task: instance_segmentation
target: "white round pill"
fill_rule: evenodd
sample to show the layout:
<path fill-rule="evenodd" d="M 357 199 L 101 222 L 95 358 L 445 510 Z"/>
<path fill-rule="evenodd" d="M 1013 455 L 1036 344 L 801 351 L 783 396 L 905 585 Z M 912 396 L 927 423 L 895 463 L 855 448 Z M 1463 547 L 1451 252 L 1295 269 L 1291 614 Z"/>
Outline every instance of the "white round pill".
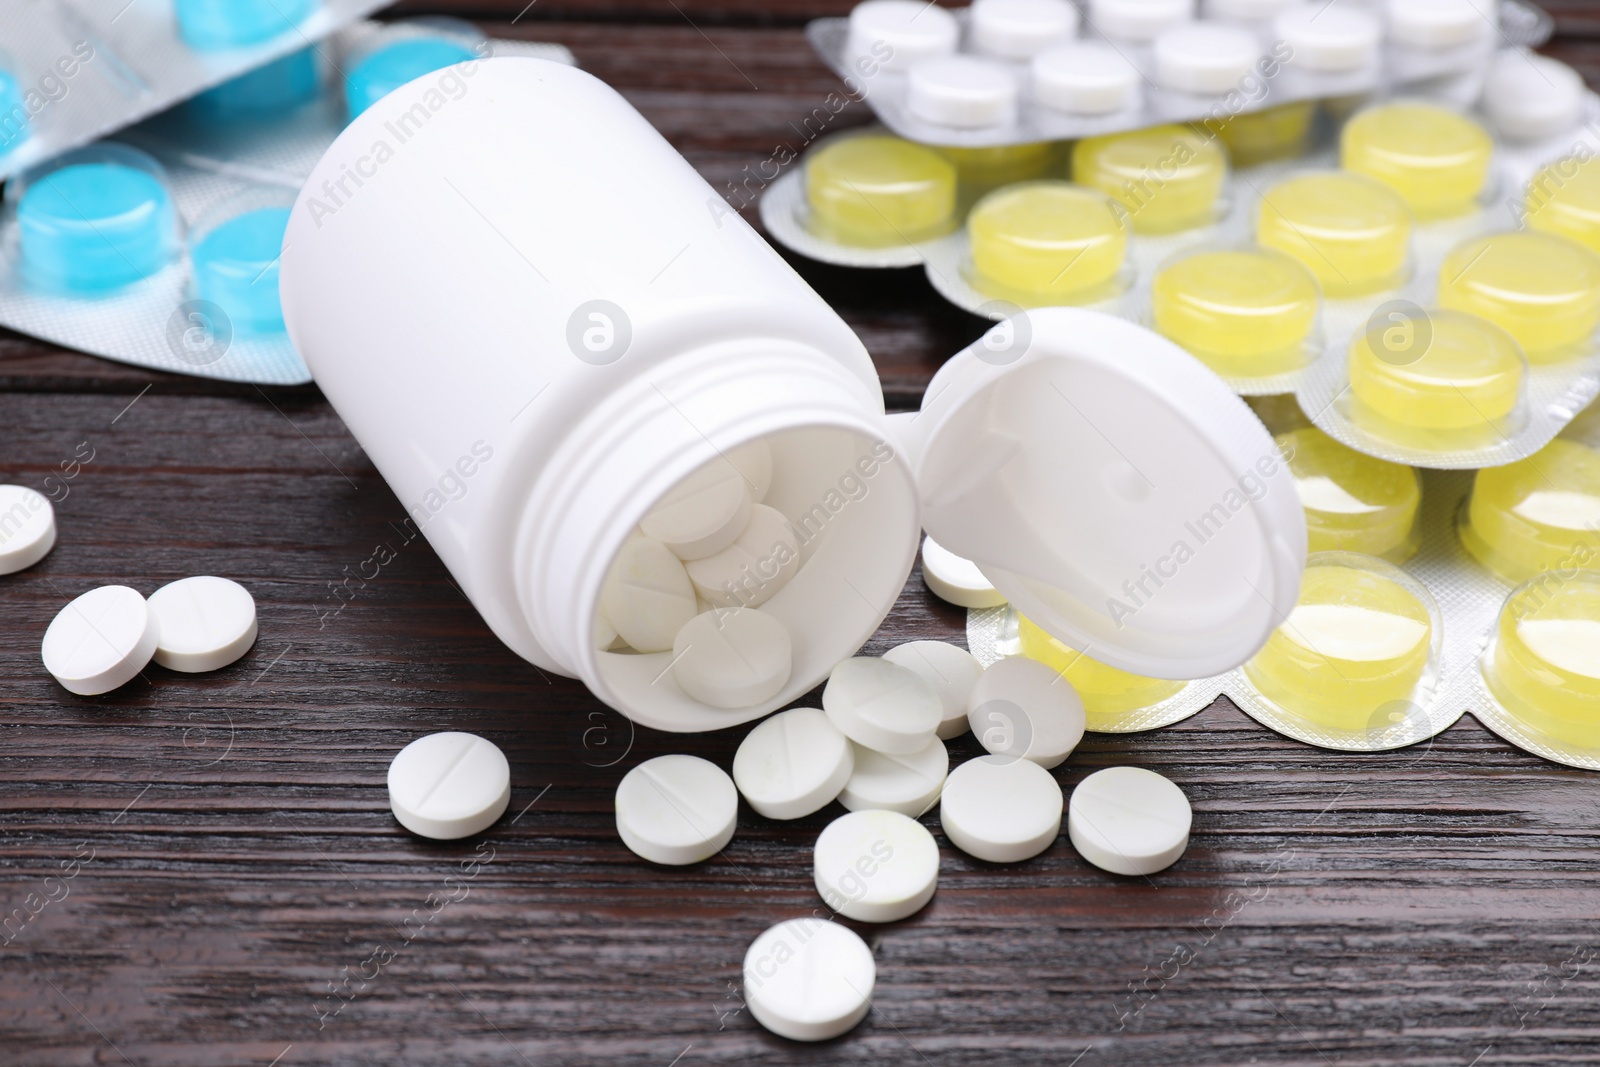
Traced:
<path fill-rule="evenodd" d="M 1400 43 L 1427 50 L 1449 49 L 1481 40 L 1494 31 L 1494 24 L 1473 0 L 1389 0 L 1387 7 L 1390 38 Z"/>
<path fill-rule="evenodd" d="M 0 485 L 0 575 L 14 573 L 32 566 L 49 553 L 56 541 L 56 529 L 53 507 L 43 495 L 26 486 Z"/>
<path fill-rule="evenodd" d="M 753 503 L 760 504 L 769 492 L 773 475 L 773 460 L 771 450 L 767 440 L 757 439 L 730 451 L 726 455 L 727 460 L 739 473 L 745 481 Z"/>
<path fill-rule="evenodd" d="M 1161 33 L 1154 42 L 1153 49 L 1157 81 L 1166 88 L 1183 93 L 1213 95 L 1227 93 L 1239 87 L 1239 83 L 1254 69 L 1261 52 L 1256 35 L 1243 29 L 1207 24 L 1181 25 Z"/>
<path fill-rule="evenodd" d="M 969 726 L 985 749 L 993 755 L 1028 760 L 1050 770 L 1062 763 L 1081 741 L 1086 728 L 1086 713 L 1080 696 L 1062 674 L 1039 662 L 1021 656 L 1002 659 L 985 670 L 969 694 Z"/>
<path fill-rule="evenodd" d="M 1191 20 L 1195 12 L 1195 0 L 1090 0 L 1089 20 L 1092 27 L 1105 36 L 1133 41 L 1148 41 L 1175 24 Z"/>
<path fill-rule="evenodd" d="M 668 547 L 652 538 L 635 536 L 624 545 L 611 565 L 602 590 L 600 608 L 622 639 L 638 652 L 658 652 L 670 649 L 678 633 L 699 611 L 694 590 L 682 563 Z"/>
<path fill-rule="evenodd" d="M 752 507 L 747 525 L 732 544 L 709 556 L 687 562 L 684 567 L 699 596 L 710 604 L 726 607 L 759 607 L 779 592 L 799 570 L 801 562 L 798 541 L 789 520 L 774 508 L 759 504 Z"/>
<path fill-rule="evenodd" d="M 848 22 L 847 54 L 855 61 L 855 70 L 868 77 L 875 63 L 878 70 L 902 73 L 921 60 L 955 52 L 959 36 L 959 25 L 949 11 L 921 0 L 866 0 L 852 8 Z"/>
<path fill-rule="evenodd" d="M 969 30 L 972 46 L 979 52 L 1002 59 L 1021 60 L 1031 58 L 1050 46 L 1069 38 L 1076 32 L 1079 20 L 1078 11 L 1068 0 L 974 0 L 969 9 Z"/>
<path fill-rule="evenodd" d="M 888 755 L 852 743 L 853 761 L 852 773 L 836 799 L 848 810 L 889 810 L 914 818 L 930 810 L 938 801 L 949 770 L 949 756 L 944 742 L 936 737 L 920 751 L 904 755 Z"/>
<path fill-rule="evenodd" d="M 147 604 L 159 623 L 159 639 L 153 658 L 159 665 L 178 672 L 197 673 L 218 670 L 238 660 L 251 648 L 257 637 L 257 619 L 254 599 L 244 587 L 224 577 L 196 576 L 169 583 L 152 594 Z"/>
<path fill-rule="evenodd" d="M 694 617 L 679 631 L 673 643 L 673 677 L 687 696 L 711 707 L 731 709 L 752 707 L 776 696 L 788 682 L 792 668 L 792 648 L 789 632 L 777 618 L 753 608 L 717 608 Z"/>
<path fill-rule="evenodd" d="M 159 623 L 142 595 L 127 586 L 114 585 L 98 587 L 74 599 L 55 616 L 46 631 L 41 646 L 41 657 L 46 668 L 68 691 L 81 695 L 99 695 L 115 689 L 131 680 L 150 662 L 159 641 Z"/>
<path fill-rule="evenodd" d="M 662 543 L 682 560 L 698 559 L 721 550 L 735 540 L 748 521 L 752 504 L 751 486 L 740 471 L 728 460 L 719 456 L 692 472 L 669 491 L 639 523 L 644 535 Z"/>
<path fill-rule="evenodd" d="M 940 821 L 946 835 L 953 845 L 976 858 L 997 863 L 1014 863 L 1033 857 L 1048 848 L 1060 831 L 1064 803 L 1061 789 L 1049 772 L 1032 762 L 991 755 L 968 761 L 952 771 L 946 781 L 940 803 Z"/>
<path fill-rule="evenodd" d="M 931 685 L 909 669 L 876 657 L 855 657 L 836 665 L 823 689 L 822 704 L 831 721 L 849 738 L 864 747 L 890 754 L 918 753 L 934 738 L 943 716 L 941 700 Z"/>
<path fill-rule="evenodd" d="M 1293 52 L 1288 62 L 1307 70 L 1334 73 L 1352 71 L 1371 65 L 1377 60 L 1382 28 L 1377 18 L 1365 11 L 1350 9 L 1343 5 L 1316 2 L 1297 5 L 1286 10 L 1274 19 L 1274 32 Z"/>
<path fill-rule="evenodd" d="M 1112 46 L 1096 42 L 1082 42 L 1053 47 L 1033 57 L 1031 72 L 1034 99 L 1043 106 L 1075 115 L 1100 115 L 1116 113 L 1133 107 L 1138 100 L 1141 76 L 1136 68 Z"/>
<path fill-rule="evenodd" d="M 712 762 L 688 755 L 665 755 L 648 760 L 629 771 L 618 785 L 615 800 L 617 829 L 625 845 L 642 858 L 663 865 L 688 865 L 710 858 L 731 842 L 736 824 L 738 794 L 731 778 Z"/>
<path fill-rule="evenodd" d="M 1069 804 L 1067 821 L 1070 841 L 1085 860 L 1104 870 L 1121 875 L 1150 875 L 1173 864 L 1187 848 L 1193 813 L 1184 792 L 1170 780 L 1155 772 L 1133 767 L 1113 767 L 1090 774 L 1074 789 Z"/>
<path fill-rule="evenodd" d="M 969 730 L 969 697 L 984 668 L 970 652 L 950 643 L 941 641 L 914 641 L 897 646 L 884 654 L 883 659 L 913 671 L 929 683 L 940 697 L 943 713 L 942 721 L 936 732 L 940 739 L 949 740 Z"/>
<path fill-rule="evenodd" d="M 960 55 L 930 59 L 914 65 L 908 73 L 906 102 L 910 113 L 925 121 L 950 128 L 971 129 L 1005 125 L 1015 121 L 1018 95 L 1018 83 L 1014 74 L 996 61 Z"/>
<path fill-rule="evenodd" d="M 389 766 L 387 782 L 392 812 L 401 825 L 420 836 L 440 840 L 453 840 L 474 835 L 488 828 L 506 811 L 510 796 L 510 771 L 505 755 L 491 741 L 469 733 L 452 731 L 430 734 L 413 741 L 398 753 Z"/>
<path fill-rule="evenodd" d="M 875 981 L 875 965 L 871 951 L 856 933 L 837 923 L 810 917 L 785 921 L 766 930 L 749 947 L 743 965 L 743 999 L 758 1022 L 773 1033 L 798 1041 L 823 1041 L 842 1035 L 857 1025 L 868 1012 Z"/>
<path fill-rule="evenodd" d="M 836 799 L 855 768 L 851 744 L 820 709 L 795 708 L 765 719 L 747 734 L 735 753 L 732 768 L 733 781 L 752 809 L 765 817 L 780 820 L 794 820 L 813 813 Z"/>
<path fill-rule="evenodd" d="M 946 602 L 971 609 L 997 607 L 1007 602 L 974 563 L 956 555 L 934 542 L 931 537 L 925 537 L 922 548 L 922 571 L 924 582 L 935 595 Z"/>
<path fill-rule="evenodd" d="M 933 835 L 916 820 L 889 810 L 854 811 L 831 822 L 818 838 L 814 850 L 814 881 L 823 901 L 834 912 L 862 922 L 885 923 L 902 920 L 922 909 L 933 897 L 938 881 L 939 851 Z"/>
<path fill-rule="evenodd" d="M 1293 4 L 1295 0 L 1205 0 L 1204 6 L 1206 15 L 1211 18 L 1245 22 L 1255 22 L 1272 18 Z"/>
<path fill-rule="evenodd" d="M 1535 141 L 1553 137 L 1578 125 L 1582 118 L 1586 88 L 1582 77 L 1571 67 L 1557 60 L 1518 50 L 1504 50 L 1492 61 L 1482 96 L 1482 105 L 1497 133 L 1510 140 Z"/>

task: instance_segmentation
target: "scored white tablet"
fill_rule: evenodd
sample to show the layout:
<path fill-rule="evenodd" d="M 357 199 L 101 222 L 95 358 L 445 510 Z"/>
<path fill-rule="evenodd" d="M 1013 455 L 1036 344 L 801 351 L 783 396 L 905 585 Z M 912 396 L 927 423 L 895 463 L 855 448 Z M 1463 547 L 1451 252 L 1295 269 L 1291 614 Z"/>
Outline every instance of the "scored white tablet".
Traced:
<path fill-rule="evenodd" d="M 67 690 L 80 695 L 99 695 L 115 689 L 133 679 L 150 661 L 158 644 L 159 624 L 142 595 L 127 586 L 114 585 L 98 587 L 74 599 L 58 613 L 47 629 L 41 644 L 41 657 L 46 668 Z"/>
<path fill-rule="evenodd" d="M 235 581 L 213 576 L 195 576 L 167 584 L 152 594 L 147 603 L 159 622 L 160 635 L 154 656 L 155 663 L 176 671 L 194 673 L 218 670 L 242 657 L 256 641 L 258 627 L 255 603 L 250 593 Z"/>
<path fill-rule="evenodd" d="M 770 1031 L 797 1041 L 822 1041 L 841 1035 L 860 1023 L 868 1012 L 875 981 L 875 964 L 871 951 L 856 933 L 837 923 L 817 918 L 800 918 L 778 923 L 757 937 L 746 953 L 743 969 L 743 996 L 755 1019 Z"/>
<path fill-rule="evenodd" d="M 698 757 L 678 754 L 656 757 L 633 768 L 620 782 L 615 797 L 616 825 L 625 846 L 644 859 L 664 865 L 687 865 L 710 858 L 731 842 L 736 824 L 738 794 L 732 779 L 716 765 Z"/>
<path fill-rule="evenodd" d="M 440 840 L 453 840 L 477 834 L 491 825 L 507 810 L 510 794 L 509 765 L 503 753 L 489 740 L 466 732 L 448 731 L 426 735 L 406 745 L 390 764 L 387 780 L 392 812 L 401 825 L 422 837 Z"/>

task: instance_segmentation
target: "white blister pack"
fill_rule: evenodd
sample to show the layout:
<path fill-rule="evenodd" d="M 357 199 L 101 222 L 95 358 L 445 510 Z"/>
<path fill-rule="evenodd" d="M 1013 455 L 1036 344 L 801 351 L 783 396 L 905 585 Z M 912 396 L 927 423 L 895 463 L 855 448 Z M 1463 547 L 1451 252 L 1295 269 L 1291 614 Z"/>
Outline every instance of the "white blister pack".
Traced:
<path fill-rule="evenodd" d="M 107 135 L 292 52 L 309 47 L 343 27 L 385 6 L 384 0 L 143 0 L 137 3 L 85 3 L 80 0 L 10 0 L 0 12 L 0 178 Z"/>
<path fill-rule="evenodd" d="M 320 47 L 303 49 L 191 99 L 183 106 L 122 132 L 118 139 L 73 150 L 24 172 L 8 184 L 0 229 L 0 324 L 59 344 L 134 365 L 219 379 L 282 385 L 308 382 L 311 376 L 286 336 L 278 296 L 278 264 L 290 207 L 307 176 L 350 117 L 392 87 L 433 72 L 435 92 L 367 154 L 367 171 L 330 184 L 320 200 L 333 215 L 442 110 L 471 91 L 477 60 L 493 55 L 534 56 L 571 64 L 571 54 L 562 46 L 487 40 L 468 24 L 443 19 L 389 24 L 356 23 Z"/>
<path fill-rule="evenodd" d="M 954 12 L 915 0 L 864 0 L 847 17 L 814 20 L 806 31 L 815 49 L 855 93 L 858 89 L 887 127 L 908 139 L 938 145 L 980 147 L 1095 136 L 1176 121 L 1202 121 L 1299 101 L 1381 92 L 1480 69 L 1499 47 L 1543 44 L 1553 26 L 1543 11 L 1511 0 L 1391 0 L 1387 3 L 1305 3 L 1282 0 L 1213 0 L 1200 9 L 1194 0 L 1090 0 L 1083 8 L 1063 0 L 982 0 Z"/>

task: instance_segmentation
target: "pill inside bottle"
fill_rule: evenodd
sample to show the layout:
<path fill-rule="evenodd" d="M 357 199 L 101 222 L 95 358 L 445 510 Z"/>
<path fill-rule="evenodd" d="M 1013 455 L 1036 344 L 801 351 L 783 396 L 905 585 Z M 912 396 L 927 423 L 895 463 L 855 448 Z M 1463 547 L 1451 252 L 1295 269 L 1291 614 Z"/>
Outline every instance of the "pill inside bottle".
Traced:
<path fill-rule="evenodd" d="M 1275 250 L 1254 248 L 1198 252 L 1184 257 L 1163 268 L 1152 283 L 1151 304 L 1155 327 L 1223 375 L 1262 376 L 1288 372 L 1309 362 L 1308 343 L 1316 324 L 1321 299 L 1314 276 L 1298 261 Z"/>
<path fill-rule="evenodd" d="M 1547 165 L 1531 179 L 1525 191 L 1526 224 L 1533 230 L 1564 236 L 1600 253 L 1600 159 L 1566 158 Z"/>
<path fill-rule="evenodd" d="M 1600 325 L 1600 256 L 1563 236 L 1516 230 L 1465 241 L 1446 257 L 1439 272 L 1439 302 L 1441 306 L 1475 314 L 1503 328 L 1521 345 L 1531 361 L 1549 361 L 1581 353 Z"/>
<path fill-rule="evenodd" d="M 889 135 L 848 135 L 819 146 L 806 156 L 805 173 L 810 229 L 818 235 L 852 247 L 889 247 L 916 243 L 946 234 L 956 227 L 957 170 L 954 165 L 935 150 Z"/>
<path fill-rule="evenodd" d="M 1435 218 L 1461 214 L 1471 209 L 1486 188 L 1494 143 L 1485 129 L 1476 121 L 1442 106 L 1414 101 L 1379 105 L 1355 115 L 1345 126 L 1341 136 L 1341 166 L 1347 171 L 1367 175 L 1392 187 L 1419 217 Z"/>
<path fill-rule="evenodd" d="M 1215 139 L 1183 126 L 1167 125 L 1134 132 L 1087 138 L 1077 143 L 1072 154 L 1072 177 L 1080 184 L 1101 190 L 1127 208 L 1134 231 L 1142 233 L 1167 233 L 1193 228 L 1211 221 L 1217 211 L 1228 169 L 1226 153 Z"/>
<path fill-rule="evenodd" d="M 143 154 L 114 145 L 109 151 L 94 150 L 83 159 L 24 181 L 17 213 L 23 273 L 30 283 L 57 291 L 91 294 L 130 284 L 157 273 L 175 258 L 178 240 L 176 211 L 158 163 Z"/>
<path fill-rule="evenodd" d="M 1469 500 L 1458 517 L 1458 531 L 1464 547 L 1480 564 L 1509 582 L 1519 582 L 1545 571 L 1600 565 L 1600 450 L 1576 439 L 1557 438 L 1534 455 L 1510 464 L 1477 471 Z"/>
<path fill-rule="evenodd" d="M 1397 568 L 1375 559 L 1347 552 L 1311 557 L 1304 575 L 1299 603 L 1258 654 L 1244 665 L 1245 674 L 1254 687 L 1282 710 L 1326 729 L 1353 731 L 1387 728 L 1395 721 L 1394 708 L 1414 700 L 1434 658 L 1436 612 L 1425 589 Z"/>
<path fill-rule="evenodd" d="M 1018 616 L 1018 639 L 1023 655 L 1038 661 L 1055 670 L 1076 690 L 1083 703 L 1089 730 L 1094 731 L 1115 724 L 1131 712 L 1153 707 L 1184 690 L 1185 682 L 1142 677 L 1099 662 L 1071 648 L 1027 618 Z"/>
<path fill-rule="evenodd" d="M 1484 677 L 1493 695 L 1518 722 L 1562 745 L 1588 751 L 1600 748 L 1600 570 L 1581 570 L 1564 577 L 1552 573 L 1529 581 L 1508 598 L 1499 617 L 1492 652 L 1484 666 Z"/>
<path fill-rule="evenodd" d="M 986 293 L 1030 306 L 1061 300 L 1084 302 L 1114 291 L 1127 254 L 1128 232 L 1125 214 L 1105 194 L 1061 181 L 1040 181 L 1007 186 L 984 197 L 973 209 L 967 220 L 974 284 Z"/>
<path fill-rule="evenodd" d="M 1363 553 L 1399 563 L 1412 556 L 1420 545 L 1418 518 L 1422 488 L 1421 477 L 1415 469 L 1357 452 L 1313 427 L 1303 427 L 1275 438 L 1288 462 L 1306 516 L 1309 552 L 1344 551 Z"/>
<path fill-rule="evenodd" d="M 1414 224 L 1407 203 L 1390 187 L 1360 175 L 1331 172 L 1302 175 L 1284 181 L 1264 192 L 1257 214 L 1257 242 L 1295 257 L 1311 271 L 1329 297 L 1351 296 L 1395 287 L 1404 279 Z"/>
<path fill-rule="evenodd" d="M 1514 339 L 1502 329 L 1476 316 L 1449 310 L 1433 310 L 1387 323 L 1376 323 L 1356 335 L 1351 344 L 1348 363 L 1351 391 L 1356 399 L 1353 416 L 1363 428 L 1397 442 L 1424 447 L 1466 446 L 1499 439 L 1521 400 L 1526 374 L 1526 360 Z"/>

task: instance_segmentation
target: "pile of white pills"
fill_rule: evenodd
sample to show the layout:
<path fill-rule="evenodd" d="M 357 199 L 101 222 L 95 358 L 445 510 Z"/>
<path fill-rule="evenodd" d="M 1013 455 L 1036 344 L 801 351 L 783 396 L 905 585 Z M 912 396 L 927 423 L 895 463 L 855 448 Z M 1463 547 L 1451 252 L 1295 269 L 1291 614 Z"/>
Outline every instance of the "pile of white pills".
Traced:
<path fill-rule="evenodd" d="M 1070 807 L 1050 769 L 1064 762 L 1085 734 L 1084 706 L 1068 682 L 1048 667 L 1026 659 L 1006 659 L 985 670 L 968 651 L 946 642 L 914 640 L 877 657 L 858 656 L 836 665 L 822 692 L 822 708 L 796 708 L 770 716 L 749 731 L 734 756 L 731 777 L 709 761 L 686 755 L 657 756 L 628 772 L 616 791 L 618 833 L 629 849 L 655 864 L 680 865 L 705 861 L 734 837 L 739 795 L 759 814 L 775 820 L 803 819 L 837 800 L 849 811 L 824 827 L 813 849 L 813 881 L 821 901 L 833 914 L 864 923 L 900 922 L 926 907 L 937 891 L 941 855 L 936 839 L 918 819 L 936 806 L 949 843 L 980 861 L 1019 863 L 1047 850 L 1061 834 L 1065 811 L 1070 839 L 1084 859 L 1114 874 L 1150 874 L 1174 862 L 1187 844 L 1190 814 L 1181 790 L 1159 775 L 1131 767 L 1094 773 L 1075 791 Z M 774 1032 L 798 1041 L 836 1038 L 858 1024 L 868 1011 L 876 973 L 872 953 L 856 934 L 837 923 L 814 917 L 781 922 L 756 938 L 744 960 L 745 999 L 757 1021 Z M 972 728 L 988 754 L 951 769 L 945 743 Z"/>
<path fill-rule="evenodd" d="M 67 691 L 86 696 L 105 694 L 131 681 L 152 661 L 177 672 L 194 673 L 217 671 L 245 655 L 257 637 L 256 604 L 248 591 L 229 579 L 200 575 L 164 585 L 147 600 L 138 591 L 123 585 L 102 586 L 84 593 L 62 608 L 47 628 L 40 647 L 45 668 Z"/>
<path fill-rule="evenodd" d="M 611 565 L 600 596 L 593 637 L 596 647 L 607 652 L 671 653 L 671 675 L 688 697 L 711 707 L 734 709 L 755 706 L 777 695 L 789 681 L 793 651 L 787 630 L 776 618 L 757 610 L 786 586 L 801 567 L 800 544 L 787 517 L 764 502 L 772 482 L 772 455 L 766 441 L 756 440 L 715 459 L 684 478 L 649 511 Z"/>

